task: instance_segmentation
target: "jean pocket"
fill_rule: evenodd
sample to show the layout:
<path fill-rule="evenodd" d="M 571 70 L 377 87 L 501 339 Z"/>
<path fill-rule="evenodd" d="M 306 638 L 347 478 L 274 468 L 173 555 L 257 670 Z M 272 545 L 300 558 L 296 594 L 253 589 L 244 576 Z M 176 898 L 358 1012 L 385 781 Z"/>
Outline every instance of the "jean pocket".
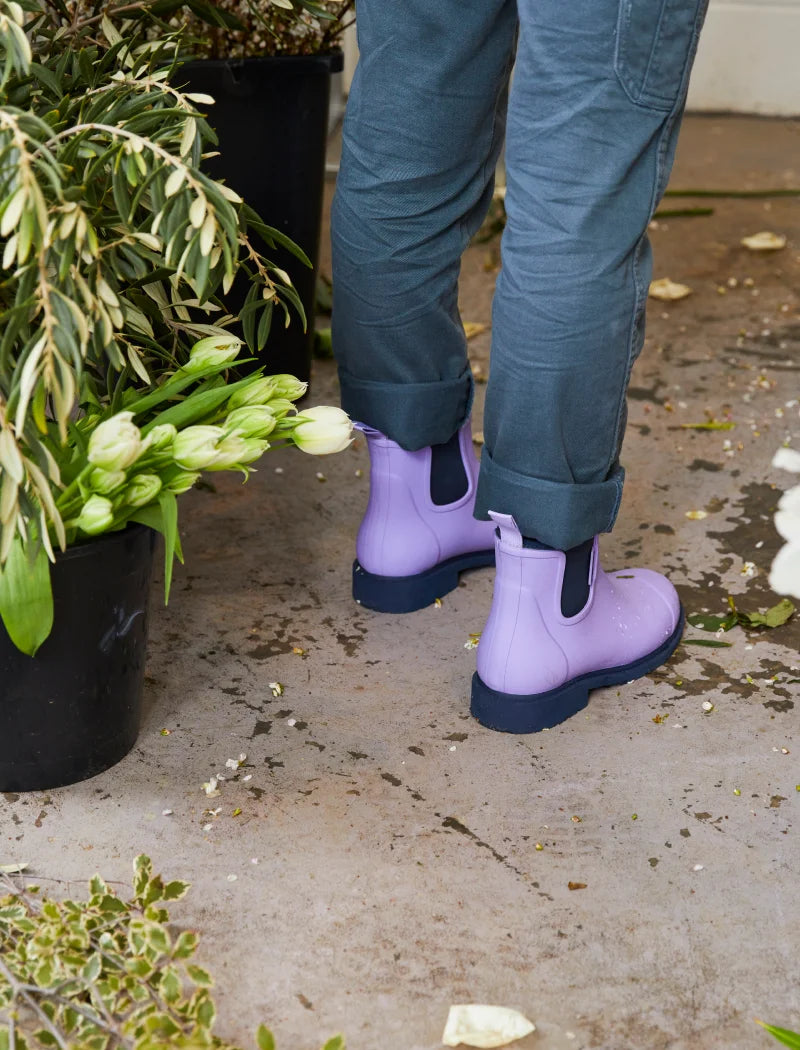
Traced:
<path fill-rule="evenodd" d="M 635 104 L 657 110 L 670 111 L 684 94 L 708 0 L 620 0 L 615 58 L 615 72 L 626 93 Z"/>

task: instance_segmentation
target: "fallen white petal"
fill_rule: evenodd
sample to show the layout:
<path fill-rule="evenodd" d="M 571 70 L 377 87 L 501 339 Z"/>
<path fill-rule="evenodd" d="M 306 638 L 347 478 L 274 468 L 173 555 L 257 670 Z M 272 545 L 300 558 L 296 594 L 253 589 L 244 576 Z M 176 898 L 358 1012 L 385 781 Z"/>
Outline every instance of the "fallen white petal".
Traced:
<path fill-rule="evenodd" d="M 692 289 L 686 285 L 674 282 L 670 279 L 665 277 L 651 282 L 649 288 L 649 296 L 655 299 L 663 301 L 672 301 L 679 300 L 686 297 L 691 294 Z"/>
<path fill-rule="evenodd" d="M 773 458 L 771 465 L 776 468 L 796 472 L 800 472 L 800 451 L 795 450 L 787 447 L 781 447 L 776 452 Z"/>
<path fill-rule="evenodd" d="M 786 236 L 776 234 L 770 231 L 762 231 L 755 234 L 742 238 L 740 243 L 745 247 L 752 251 L 771 251 L 781 249 L 785 247 L 787 240 Z"/>
<path fill-rule="evenodd" d="M 10 864 L 0 865 L 0 873 L 7 874 L 18 874 L 24 871 L 29 867 L 29 863 L 18 863 L 16 864 Z"/>
<path fill-rule="evenodd" d="M 502 1047 L 529 1034 L 535 1030 L 535 1026 L 518 1011 L 498 1006 L 475 1004 L 462 1004 L 451 1006 L 442 1039 L 444 1045 L 454 1047 L 462 1044 L 480 1048 L 491 1048 Z"/>
<path fill-rule="evenodd" d="M 779 550 L 772 564 L 769 579 L 769 585 L 776 594 L 787 595 L 800 599 L 800 542 L 787 544 Z"/>

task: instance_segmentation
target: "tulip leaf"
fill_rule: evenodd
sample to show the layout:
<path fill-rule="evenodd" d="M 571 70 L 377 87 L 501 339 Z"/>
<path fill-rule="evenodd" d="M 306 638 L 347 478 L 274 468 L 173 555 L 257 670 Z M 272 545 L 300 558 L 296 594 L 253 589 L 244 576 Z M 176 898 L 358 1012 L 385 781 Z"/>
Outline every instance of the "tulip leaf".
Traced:
<path fill-rule="evenodd" d="M 152 504 L 136 510 L 129 520 L 142 524 L 158 532 L 165 538 L 165 605 L 168 602 L 175 556 L 183 564 L 183 555 L 177 528 L 177 500 L 175 495 L 163 489 L 159 496 L 158 505 Z"/>
<path fill-rule="evenodd" d="M 254 376 L 250 375 L 234 383 L 229 383 L 203 391 L 195 392 L 187 399 L 171 406 L 158 414 L 141 430 L 145 437 L 154 426 L 169 423 L 173 424 L 179 429 L 199 422 L 220 406 L 237 390 L 245 387 L 253 382 Z"/>
<path fill-rule="evenodd" d="M 54 610 L 49 561 L 43 546 L 39 545 L 35 558 L 31 561 L 24 548 L 18 534 L 12 543 L 5 565 L 0 570 L 0 615 L 10 638 L 17 648 L 32 657 L 52 631 Z"/>
<path fill-rule="evenodd" d="M 162 490 L 159 496 L 159 505 L 162 513 L 163 527 L 163 533 L 165 544 L 165 604 L 168 602 L 173 570 L 174 559 L 179 550 L 179 542 L 177 529 L 178 515 L 177 500 L 175 495 L 171 492 Z"/>
<path fill-rule="evenodd" d="M 800 1050 L 800 1033 L 767 1024 L 757 1019 L 756 1023 L 760 1025 L 778 1041 L 792 1050 Z"/>

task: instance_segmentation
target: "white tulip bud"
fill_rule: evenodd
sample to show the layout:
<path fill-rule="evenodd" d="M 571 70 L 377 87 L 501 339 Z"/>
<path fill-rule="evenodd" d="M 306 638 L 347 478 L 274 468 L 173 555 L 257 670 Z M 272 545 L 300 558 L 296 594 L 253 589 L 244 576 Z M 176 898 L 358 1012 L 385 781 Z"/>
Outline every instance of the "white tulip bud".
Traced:
<path fill-rule="evenodd" d="M 155 426 L 147 435 L 144 440 L 144 448 L 155 451 L 162 451 L 168 449 L 172 444 L 177 434 L 177 428 L 172 424 L 167 423 Z"/>
<path fill-rule="evenodd" d="M 344 450 L 352 441 L 352 422 L 344 411 L 332 406 L 317 406 L 303 411 L 298 417 L 298 425 L 292 430 L 291 437 L 295 444 L 304 452 L 315 455 L 330 454 Z"/>
<path fill-rule="evenodd" d="M 113 506 L 110 500 L 101 495 L 93 495 L 85 502 L 77 521 L 78 527 L 85 533 L 89 535 L 95 535 L 106 531 L 113 522 L 114 518 Z"/>
<path fill-rule="evenodd" d="M 88 451 L 88 461 L 94 465 L 108 471 L 124 470 L 136 460 L 142 451 L 142 438 L 138 427 L 132 423 L 133 413 L 127 411 L 118 413 L 97 426 L 90 436 Z"/>
<path fill-rule="evenodd" d="M 229 409 L 250 405 L 270 403 L 270 407 L 275 411 L 275 401 L 279 400 L 281 404 L 295 400 L 303 395 L 307 389 L 307 384 L 300 381 L 293 376 L 281 374 L 280 375 L 260 377 L 254 380 L 249 385 L 234 392 L 229 402 Z"/>
<path fill-rule="evenodd" d="M 255 438 L 247 438 L 235 433 L 224 437 L 217 445 L 217 457 L 212 465 L 207 469 L 214 470 L 233 469 L 257 460 L 269 447 L 269 442 Z"/>
<path fill-rule="evenodd" d="M 293 401 L 298 399 L 304 395 L 308 388 L 308 384 L 299 380 L 295 376 L 287 374 L 279 374 L 267 378 L 271 379 L 273 387 L 273 396 L 277 398 L 284 398 Z"/>
<path fill-rule="evenodd" d="M 182 472 L 174 477 L 166 486 L 167 490 L 177 495 L 182 494 L 191 489 L 201 476 L 199 472 Z"/>
<path fill-rule="evenodd" d="M 229 433 L 236 431 L 243 437 L 248 438 L 252 437 L 263 438 L 271 433 L 277 422 L 275 416 L 268 405 L 251 405 L 238 408 L 229 413 L 224 423 L 225 430 Z"/>
<path fill-rule="evenodd" d="M 162 487 L 161 479 L 157 475 L 150 473 L 141 473 L 132 478 L 124 493 L 124 502 L 129 506 L 137 508 L 145 506 L 156 498 Z"/>
<path fill-rule="evenodd" d="M 189 373 L 199 372 L 212 366 L 220 367 L 234 360 L 238 355 L 242 345 L 241 341 L 232 335 L 221 335 L 204 338 L 194 345 L 190 352 L 189 361 L 181 367 L 183 371 Z"/>
<path fill-rule="evenodd" d="M 118 489 L 127 480 L 127 475 L 124 470 L 114 471 L 108 471 L 101 468 L 96 468 L 90 472 L 88 480 L 89 487 L 96 492 L 104 495 L 108 495 Z"/>
<path fill-rule="evenodd" d="M 218 460 L 217 444 L 226 434 L 221 427 L 202 425 L 197 425 L 188 427 L 179 432 L 173 443 L 172 451 L 174 460 L 179 466 L 188 471 L 194 471 L 208 469 Z"/>

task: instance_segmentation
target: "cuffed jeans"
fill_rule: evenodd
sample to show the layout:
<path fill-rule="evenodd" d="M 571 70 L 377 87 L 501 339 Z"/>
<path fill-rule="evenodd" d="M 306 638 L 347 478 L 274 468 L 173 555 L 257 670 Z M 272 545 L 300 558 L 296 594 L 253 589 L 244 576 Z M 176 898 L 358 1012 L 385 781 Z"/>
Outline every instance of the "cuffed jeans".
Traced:
<path fill-rule="evenodd" d="M 708 0 L 357 0 L 360 55 L 345 118 L 343 152 L 333 212 L 333 336 L 345 410 L 410 450 L 447 441 L 470 414 L 472 381 L 456 298 L 461 253 L 482 222 L 492 197 L 495 165 L 505 136 L 507 222 L 493 307 L 492 351 L 476 516 L 486 518 L 488 510 L 513 514 L 524 534 L 564 550 L 613 527 L 624 481 L 619 456 L 625 424 L 625 395 L 632 366 L 643 344 L 645 303 L 651 274 L 651 255 L 646 230 L 669 178 L 693 55 Z"/>

